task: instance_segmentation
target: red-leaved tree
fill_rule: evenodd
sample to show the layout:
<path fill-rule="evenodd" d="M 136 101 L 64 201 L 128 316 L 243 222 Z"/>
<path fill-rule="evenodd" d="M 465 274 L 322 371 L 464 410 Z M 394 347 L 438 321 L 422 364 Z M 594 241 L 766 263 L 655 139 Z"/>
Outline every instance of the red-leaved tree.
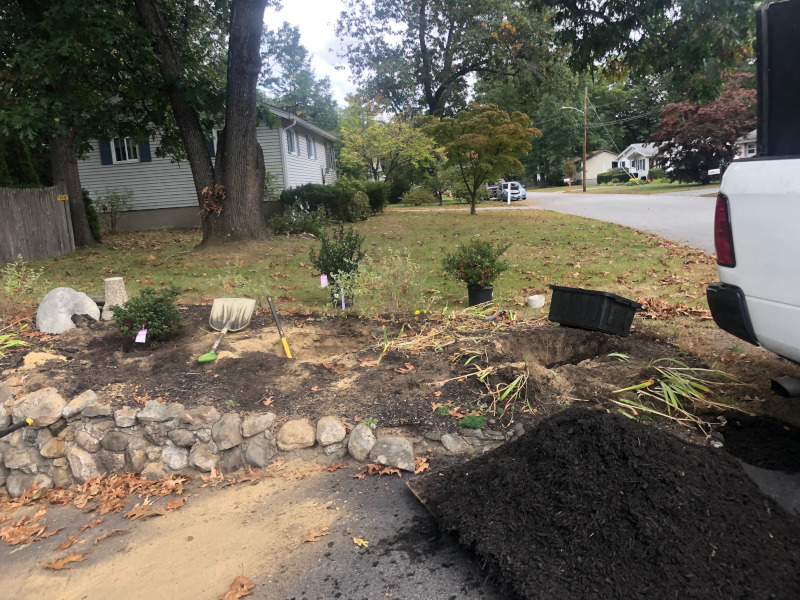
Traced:
<path fill-rule="evenodd" d="M 659 145 L 659 158 L 671 179 L 686 182 L 709 183 L 708 169 L 720 168 L 724 170 L 732 162 L 736 153 L 735 140 L 753 128 L 756 121 L 756 94 L 754 90 L 741 88 L 743 75 L 727 83 L 721 95 L 715 102 L 703 105 L 687 101 L 667 104 L 661 112 L 657 131 L 647 141 Z"/>

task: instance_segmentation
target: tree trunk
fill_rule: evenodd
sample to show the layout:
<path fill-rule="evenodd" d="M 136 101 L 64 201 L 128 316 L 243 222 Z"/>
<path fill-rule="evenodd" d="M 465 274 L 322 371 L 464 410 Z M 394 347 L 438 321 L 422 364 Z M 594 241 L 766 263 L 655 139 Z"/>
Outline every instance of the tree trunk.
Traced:
<path fill-rule="evenodd" d="M 186 90 L 180 84 L 182 69 L 163 17 L 158 7 L 157 0 L 134 0 L 144 27 L 148 31 L 155 51 L 160 58 L 159 67 L 186 152 L 193 178 L 199 206 L 202 210 L 204 204 L 203 189 L 213 187 L 214 179 L 214 170 L 203 129 L 196 111 L 185 99 Z"/>
<path fill-rule="evenodd" d="M 257 85 L 261 67 L 260 47 L 264 13 L 267 0 L 234 0 L 231 11 L 226 97 L 226 118 L 222 144 L 217 159 L 217 170 L 215 181 L 224 187 L 226 197 L 220 214 L 208 214 L 205 219 L 203 243 L 233 239 L 262 239 L 269 236 L 261 210 L 263 199 L 265 168 L 262 150 L 256 139 L 257 117 Z"/>
<path fill-rule="evenodd" d="M 76 246 L 88 246 L 96 243 L 90 229 L 83 200 L 82 190 L 77 163 L 78 160 L 74 133 L 63 137 L 52 137 L 50 141 L 50 153 L 54 184 L 65 183 L 69 201 L 74 240 Z"/>
<path fill-rule="evenodd" d="M 161 58 L 160 69 L 187 154 L 203 219 L 203 244 L 244 239 L 263 239 L 269 235 L 261 212 L 265 171 L 262 151 L 256 140 L 257 112 L 256 87 L 261 66 L 260 46 L 263 18 L 267 0 L 233 0 L 229 38 L 225 129 L 219 137 L 215 169 L 210 156 L 205 136 L 196 111 L 185 99 L 186 91 L 179 83 L 182 72 L 181 66 L 156 0 L 134 0 L 142 21 L 149 33 L 156 51 Z M 218 212 L 203 211 L 205 203 L 204 188 L 214 189 L 215 184 L 221 185 L 224 197 L 219 196 Z"/>

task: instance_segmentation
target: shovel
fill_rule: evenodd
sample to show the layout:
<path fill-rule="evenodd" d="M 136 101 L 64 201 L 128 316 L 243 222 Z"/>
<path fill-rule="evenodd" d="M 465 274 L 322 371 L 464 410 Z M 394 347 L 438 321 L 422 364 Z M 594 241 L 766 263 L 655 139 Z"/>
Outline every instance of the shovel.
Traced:
<path fill-rule="evenodd" d="M 198 362 L 202 363 L 214 361 L 217 357 L 216 351 L 227 331 L 235 332 L 243 329 L 249 325 L 255 306 L 255 300 L 246 298 L 216 298 L 213 303 L 209 323 L 212 329 L 220 332 L 210 351 L 198 357 Z"/>

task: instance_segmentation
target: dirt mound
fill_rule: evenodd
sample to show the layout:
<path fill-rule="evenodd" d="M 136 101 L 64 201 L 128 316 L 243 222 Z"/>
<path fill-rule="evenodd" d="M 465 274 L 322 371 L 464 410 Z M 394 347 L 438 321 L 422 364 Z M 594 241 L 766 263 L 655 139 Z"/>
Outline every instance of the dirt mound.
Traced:
<path fill-rule="evenodd" d="M 604 411 L 572 408 L 545 420 L 516 441 L 444 473 L 418 478 L 411 486 L 432 512 L 443 530 L 457 530 L 462 543 L 473 548 L 502 581 L 523 598 L 800 598 L 800 522 L 762 495 L 735 460 L 722 453 L 688 444 L 658 430 Z"/>

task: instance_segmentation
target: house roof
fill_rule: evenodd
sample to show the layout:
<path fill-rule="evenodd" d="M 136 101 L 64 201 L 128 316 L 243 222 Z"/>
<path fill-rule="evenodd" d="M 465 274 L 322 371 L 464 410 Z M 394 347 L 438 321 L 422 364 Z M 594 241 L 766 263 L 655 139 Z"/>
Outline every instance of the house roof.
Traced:
<path fill-rule="evenodd" d="M 736 143 L 751 143 L 757 141 L 757 129 L 754 129 L 745 135 L 740 137 L 736 139 Z"/>
<path fill-rule="evenodd" d="M 305 120 L 282 109 L 269 105 L 267 105 L 270 111 L 275 115 L 281 118 L 296 122 L 299 125 L 333 142 L 341 142 L 340 138 L 337 137 Z"/>
<path fill-rule="evenodd" d="M 642 143 L 636 143 L 629 146 L 621 153 L 616 157 L 619 159 L 624 159 L 634 154 L 638 154 L 643 157 L 652 157 L 658 154 L 658 146 L 654 144 Z"/>
<path fill-rule="evenodd" d="M 616 154 L 606 149 L 601 148 L 591 152 L 587 153 L 587 160 L 595 157 L 601 154 L 605 153 L 613 157 L 616 157 Z M 582 156 L 578 156 L 573 158 L 573 162 L 582 162 Z"/>

